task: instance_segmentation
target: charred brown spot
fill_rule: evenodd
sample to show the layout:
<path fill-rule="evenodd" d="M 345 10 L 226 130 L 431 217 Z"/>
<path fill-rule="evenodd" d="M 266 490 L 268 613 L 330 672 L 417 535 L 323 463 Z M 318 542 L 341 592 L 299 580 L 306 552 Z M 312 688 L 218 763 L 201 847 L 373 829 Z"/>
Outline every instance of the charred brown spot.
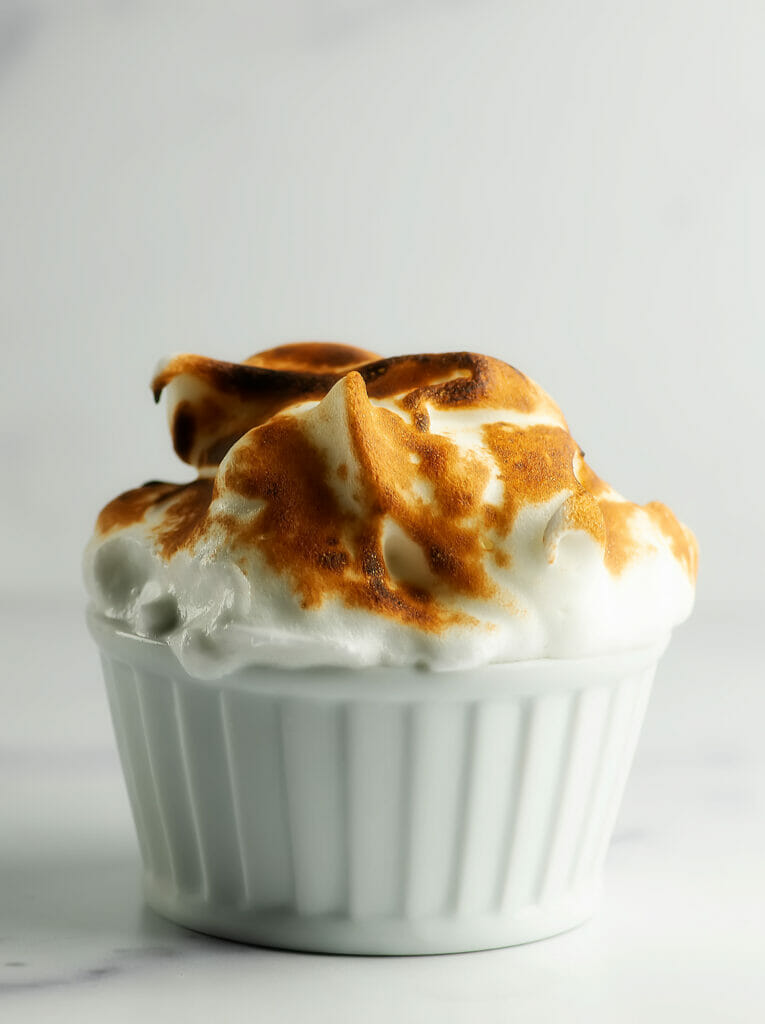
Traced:
<path fill-rule="evenodd" d="M 348 556 L 345 552 L 329 550 L 322 552 L 319 556 L 319 563 L 322 567 L 334 572 L 342 571 L 348 563 Z"/>
<path fill-rule="evenodd" d="M 193 448 L 196 431 L 196 419 L 193 407 L 190 402 L 182 402 L 177 407 L 173 417 L 172 432 L 174 447 L 179 457 L 185 461 L 189 461 Z"/>
<path fill-rule="evenodd" d="M 280 370 L 336 373 L 348 370 L 379 359 L 376 354 L 362 348 L 330 342 L 302 342 L 287 344 L 261 352 L 244 361 L 248 365 Z"/>
<path fill-rule="evenodd" d="M 429 552 L 429 561 L 431 566 L 438 575 L 445 575 L 456 576 L 459 568 L 459 563 L 455 552 L 449 551 L 437 545 L 431 545 Z"/>
<path fill-rule="evenodd" d="M 384 574 L 384 563 L 376 550 L 367 550 L 362 552 L 361 559 L 361 567 L 364 575 L 373 579 L 382 578 Z"/>

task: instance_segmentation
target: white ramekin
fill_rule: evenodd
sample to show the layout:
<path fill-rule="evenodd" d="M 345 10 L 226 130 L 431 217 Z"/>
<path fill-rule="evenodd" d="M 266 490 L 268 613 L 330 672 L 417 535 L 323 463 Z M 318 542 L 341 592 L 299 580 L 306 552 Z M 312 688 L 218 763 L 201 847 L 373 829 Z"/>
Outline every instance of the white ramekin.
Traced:
<path fill-rule="evenodd" d="M 145 895 L 150 907 L 180 924 L 226 937 L 277 947 L 356 954 L 410 954 L 476 950 L 536 940 L 574 927 L 594 913 L 603 865 L 658 659 L 665 645 L 590 659 L 533 661 L 442 673 L 400 668 L 284 670 L 255 666 L 209 682 L 188 676 L 166 644 L 130 635 L 91 611 L 88 624 L 100 648 L 115 731 L 143 859 Z"/>

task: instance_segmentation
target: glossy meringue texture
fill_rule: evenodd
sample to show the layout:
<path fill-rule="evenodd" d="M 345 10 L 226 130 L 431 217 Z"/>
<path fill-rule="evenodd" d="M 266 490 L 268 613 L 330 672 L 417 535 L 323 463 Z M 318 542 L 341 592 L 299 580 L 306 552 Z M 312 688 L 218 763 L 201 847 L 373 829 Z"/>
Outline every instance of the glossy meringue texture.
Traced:
<path fill-rule="evenodd" d="M 85 580 L 95 609 L 133 633 L 166 640 L 189 674 L 216 678 L 250 663 L 285 667 L 407 665 L 447 669 L 544 658 L 576 658 L 658 643 L 691 612 L 697 557 L 694 535 L 660 502 L 638 507 L 622 498 L 592 472 L 555 402 L 529 378 L 500 360 L 468 352 L 380 358 L 362 349 L 327 343 L 301 343 L 270 350 L 237 364 L 178 354 L 160 365 L 152 385 L 157 400 L 164 392 L 175 451 L 199 473 L 190 484 L 149 483 L 121 495 L 103 509 L 85 555 Z"/>

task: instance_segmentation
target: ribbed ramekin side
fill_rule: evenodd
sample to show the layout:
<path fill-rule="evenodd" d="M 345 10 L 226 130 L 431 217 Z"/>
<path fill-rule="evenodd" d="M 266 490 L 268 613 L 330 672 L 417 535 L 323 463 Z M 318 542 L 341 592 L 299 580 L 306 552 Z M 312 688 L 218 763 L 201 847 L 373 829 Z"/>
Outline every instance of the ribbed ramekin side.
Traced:
<path fill-rule="evenodd" d="M 364 952 L 375 951 L 375 928 L 394 929 L 384 951 L 395 953 L 399 934 L 429 935 L 420 943 L 438 948 L 438 927 L 449 930 L 451 949 L 462 925 L 474 935 L 509 935 L 535 936 L 534 921 L 556 921 L 556 907 L 586 906 L 595 892 L 650 689 L 654 668 L 643 668 L 608 680 L 534 693 L 497 687 L 496 696 L 472 698 L 467 690 L 448 700 L 434 699 L 431 691 L 389 701 L 359 688 L 342 696 L 284 694 L 152 672 L 103 655 L 104 669 L 114 724 L 152 901 L 201 928 L 214 917 L 216 931 L 269 942 L 269 920 L 279 921 L 280 937 L 290 921 L 344 928 L 344 938 L 327 945 L 352 951 L 357 933 Z"/>

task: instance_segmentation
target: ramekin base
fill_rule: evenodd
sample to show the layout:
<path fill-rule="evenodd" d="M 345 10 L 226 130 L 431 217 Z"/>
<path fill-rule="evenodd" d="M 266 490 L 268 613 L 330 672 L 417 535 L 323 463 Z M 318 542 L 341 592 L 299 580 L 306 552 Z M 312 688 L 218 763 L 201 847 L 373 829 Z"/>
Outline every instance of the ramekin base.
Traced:
<path fill-rule="evenodd" d="M 188 677 L 167 645 L 131 635 L 91 612 L 89 626 L 100 647 L 113 721 L 144 866 L 146 899 L 155 910 L 178 923 L 227 938 L 278 947 L 337 953 L 396 955 L 469 951 L 537 940 L 576 927 L 594 912 L 605 856 L 637 740 L 658 657 L 664 646 L 594 658 L 492 665 L 477 670 L 434 673 L 411 668 L 284 670 L 254 666 L 217 680 Z"/>
<path fill-rule="evenodd" d="M 160 883 L 144 878 L 144 892 L 147 904 L 161 916 L 196 931 L 245 943 L 280 949 L 350 955 L 417 955 L 471 952 L 523 944 L 555 936 L 580 926 L 594 915 L 601 898 L 600 888 L 567 896 L 553 906 L 531 908 L 526 915 L 505 916 L 497 915 L 461 918 L 456 916 L 416 920 L 380 918 L 357 921 L 341 915 L 306 916 L 286 910 L 259 910 L 254 916 L 251 911 L 222 908 L 187 897 Z"/>

